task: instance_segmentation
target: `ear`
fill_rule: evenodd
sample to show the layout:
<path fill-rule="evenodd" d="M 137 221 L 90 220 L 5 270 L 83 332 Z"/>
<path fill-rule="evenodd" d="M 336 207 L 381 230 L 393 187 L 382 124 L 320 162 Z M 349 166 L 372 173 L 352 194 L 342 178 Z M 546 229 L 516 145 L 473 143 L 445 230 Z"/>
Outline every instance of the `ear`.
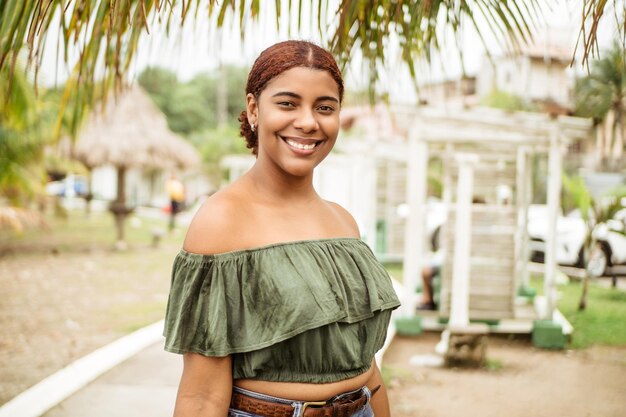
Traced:
<path fill-rule="evenodd" d="M 246 112 L 248 119 L 250 125 L 256 125 L 258 118 L 258 104 L 256 99 L 254 95 L 250 93 L 246 95 Z"/>

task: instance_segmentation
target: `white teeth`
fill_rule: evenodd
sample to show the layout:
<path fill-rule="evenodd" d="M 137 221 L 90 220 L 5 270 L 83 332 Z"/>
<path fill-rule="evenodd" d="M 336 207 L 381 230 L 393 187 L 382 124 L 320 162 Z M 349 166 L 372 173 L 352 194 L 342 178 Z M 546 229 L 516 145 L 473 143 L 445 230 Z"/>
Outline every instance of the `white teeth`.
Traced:
<path fill-rule="evenodd" d="M 316 145 L 315 143 L 309 144 L 302 144 L 289 139 L 286 139 L 286 141 L 289 145 L 298 149 L 305 150 L 309 150 L 313 149 Z"/>

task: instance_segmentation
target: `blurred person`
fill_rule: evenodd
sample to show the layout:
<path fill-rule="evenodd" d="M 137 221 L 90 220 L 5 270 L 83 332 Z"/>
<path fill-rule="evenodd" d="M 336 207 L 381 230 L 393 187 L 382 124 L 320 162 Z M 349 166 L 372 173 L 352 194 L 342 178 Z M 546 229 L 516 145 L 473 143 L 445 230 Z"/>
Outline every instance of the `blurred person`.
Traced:
<path fill-rule="evenodd" d="M 183 184 L 177 178 L 175 174 L 171 174 L 170 178 L 166 181 L 166 190 L 168 194 L 170 202 L 170 209 L 169 232 L 173 231 L 175 227 L 175 220 L 176 216 L 183 208 L 185 200 L 185 189 Z"/>
<path fill-rule="evenodd" d="M 437 310 L 437 306 L 434 295 L 434 279 L 441 274 L 441 270 L 445 261 L 445 254 L 439 243 L 440 230 L 439 230 L 431 237 L 431 252 L 425 258 L 424 265 L 421 272 L 422 284 L 422 294 L 421 299 L 416 310 Z M 479 195 L 472 198 L 472 204 L 486 204 L 486 199 Z"/>
<path fill-rule="evenodd" d="M 387 273 L 361 238 L 356 222 L 344 208 L 321 198 L 313 187 L 313 170 L 331 152 L 339 132 L 339 116 L 344 88 L 341 73 L 331 53 L 310 42 L 287 41 L 273 45 L 260 54 L 249 73 L 246 88 L 246 110 L 240 115 L 241 133 L 256 159 L 254 166 L 238 180 L 208 198 L 194 217 L 182 248 L 174 262 L 164 333 L 167 351 L 183 354 L 184 367 L 175 404 L 174 417 L 232 417 L 279 416 L 309 417 L 338 415 L 348 417 L 390 417 L 388 398 L 374 355 L 383 346 L 392 310 L 400 305 Z"/>
<path fill-rule="evenodd" d="M 429 257 L 426 258 L 426 262 L 422 269 L 422 296 L 420 302 L 417 307 L 418 310 L 437 310 L 437 305 L 434 299 L 434 287 L 433 282 L 435 277 L 439 276 L 444 260 L 444 252 L 439 248 L 437 251 L 431 253 Z"/>

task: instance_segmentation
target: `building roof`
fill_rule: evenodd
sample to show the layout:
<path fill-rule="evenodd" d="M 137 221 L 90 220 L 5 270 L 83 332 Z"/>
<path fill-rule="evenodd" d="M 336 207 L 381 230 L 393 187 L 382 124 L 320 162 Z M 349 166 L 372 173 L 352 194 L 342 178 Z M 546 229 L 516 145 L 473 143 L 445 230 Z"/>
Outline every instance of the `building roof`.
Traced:
<path fill-rule="evenodd" d="M 196 149 L 187 141 L 169 130 L 165 116 L 139 86 L 135 85 L 115 98 L 110 98 L 104 106 L 104 110 L 93 111 L 80 133 L 71 153 L 72 157 L 79 160 L 89 168 L 109 164 L 119 167 L 149 167 L 167 169 L 190 167 L 199 164 L 200 157 Z"/>

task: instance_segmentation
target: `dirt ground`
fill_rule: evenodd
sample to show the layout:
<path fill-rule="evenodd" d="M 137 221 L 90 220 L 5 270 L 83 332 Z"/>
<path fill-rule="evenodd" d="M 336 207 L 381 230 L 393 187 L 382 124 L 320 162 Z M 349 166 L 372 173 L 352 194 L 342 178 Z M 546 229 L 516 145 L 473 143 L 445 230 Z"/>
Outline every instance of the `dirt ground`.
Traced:
<path fill-rule="evenodd" d="M 159 320 L 163 317 L 169 288 L 170 263 L 179 245 L 172 245 L 155 251 L 148 248 L 137 248 L 127 253 L 89 249 L 66 253 L 47 253 L 35 252 L 30 255 L 4 256 L 0 258 L 0 405 L 31 386 L 77 359 L 141 327 Z"/>
<path fill-rule="evenodd" d="M 384 363 L 385 372 L 391 375 L 388 390 L 393 417 L 491 417 L 554 417 L 558 416 L 579 417 L 622 417 L 626 415 L 626 347 L 594 347 L 585 350 L 567 351 L 547 351 L 534 348 L 528 339 L 516 338 L 490 337 L 488 343 L 488 368 L 475 370 L 452 369 L 410 364 L 418 359 L 433 354 L 440 335 L 433 333 L 426 333 L 416 338 L 397 337 L 385 354 Z"/>

